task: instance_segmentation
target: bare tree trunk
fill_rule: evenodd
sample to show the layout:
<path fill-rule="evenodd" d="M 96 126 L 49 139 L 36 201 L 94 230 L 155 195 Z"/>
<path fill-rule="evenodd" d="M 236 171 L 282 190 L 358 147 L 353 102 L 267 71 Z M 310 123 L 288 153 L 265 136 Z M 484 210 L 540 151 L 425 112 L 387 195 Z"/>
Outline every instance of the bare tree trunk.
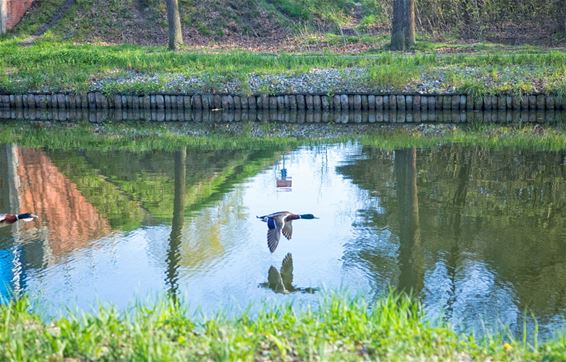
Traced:
<path fill-rule="evenodd" d="M 166 0 L 167 6 L 167 12 L 169 35 L 169 49 L 174 51 L 178 50 L 181 45 L 183 45 L 182 29 L 181 24 L 178 2 L 178 0 Z"/>
<path fill-rule="evenodd" d="M 405 50 L 405 45 L 404 20 L 405 0 L 394 0 L 393 5 L 393 15 L 391 31 L 391 50 L 397 51 L 401 51 Z"/>
<path fill-rule="evenodd" d="M 556 10 L 557 28 L 558 32 L 566 36 L 566 2 L 563 1 L 565 0 L 556 0 Z"/>
<path fill-rule="evenodd" d="M 393 5 L 392 34 L 391 32 L 391 50 L 402 51 L 414 47 L 416 39 L 416 28 L 415 5 L 415 0 L 394 0 Z"/>
<path fill-rule="evenodd" d="M 406 0 L 405 17 L 405 48 L 414 48 L 416 41 L 416 30 L 415 7 L 415 0 Z"/>
<path fill-rule="evenodd" d="M 7 15 L 8 17 L 7 10 L 7 0 L 0 0 L 0 34 L 2 34 L 6 33 L 7 29 Z"/>

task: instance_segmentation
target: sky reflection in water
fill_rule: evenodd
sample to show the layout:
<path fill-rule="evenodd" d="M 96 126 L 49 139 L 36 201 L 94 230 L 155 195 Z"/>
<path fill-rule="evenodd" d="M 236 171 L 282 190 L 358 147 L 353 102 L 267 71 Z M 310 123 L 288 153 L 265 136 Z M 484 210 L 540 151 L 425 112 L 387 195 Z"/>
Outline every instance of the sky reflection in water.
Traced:
<path fill-rule="evenodd" d="M 195 152 L 187 149 L 172 153 L 68 152 L 1 146 L 0 169 L 2 176 L 0 200 L 1 210 L 27 209 L 41 216 L 36 222 L 0 228 L 0 279 L 18 294 L 24 293 L 41 302 L 46 315 L 64 314 L 67 308 L 94 309 L 99 302 L 125 308 L 137 300 L 152 300 L 170 292 L 186 301 L 194 311 L 236 313 L 244 309 L 292 301 L 298 306 L 319 302 L 320 291 L 343 290 L 375 300 L 392 286 L 418 294 L 431 318 L 442 316 L 459 330 L 475 331 L 504 322 L 515 332 L 522 329 L 526 307 L 538 318 L 543 333 L 563 325 L 566 291 L 566 226 L 566 170 L 562 154 L 446 146 L 435 149 L 384 151 L 349 143 L 285 150 Z M 278 249 L 270 255 L 266 242 L 267 227 L 255 216 L 281 210 L 314 214 L 321 219 L 294 221 L 292 241 L 281 238 Z M 276 188 L 283 160 L 293 183 L 290 191 Z"/>

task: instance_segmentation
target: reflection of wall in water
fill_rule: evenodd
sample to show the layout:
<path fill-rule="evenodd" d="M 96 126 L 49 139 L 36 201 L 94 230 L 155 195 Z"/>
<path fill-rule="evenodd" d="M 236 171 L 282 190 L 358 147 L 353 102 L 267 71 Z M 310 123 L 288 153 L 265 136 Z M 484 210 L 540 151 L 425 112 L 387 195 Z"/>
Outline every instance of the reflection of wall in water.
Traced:
<path fill-rule="evenodd" d="M 39 268 L 56 261 L 59 257 L 78 248 L 86 247 L 92 241 L 109 234 L 111 230 L 107 221 L 83 196 L 72 182 L 56 167 L 42 150 L 24 149 L 14 145 L 3 145 L 0 150 L 0 212 L 33 212 L 39 216 L 39 220 L 28 223 L 19 222 L 12 225 L 0 228 L 0 288 L 2 296 L 7 296 L 8 288 L 17 293 L 25 288 L 25 273 L 31 268 Z"/>
<path fill-rule="evenodd" d="M 87 120 L 94 123 L 110 121 L 138 121 L 142 120 L 156 122 L 188 122 L 207 123 L 244 122 L 248 121 L 257 122 L 312 123 L 318 124 L 337 123 L 401 123 L 416 124 L 429 122 L 440 123 L 513 123 L 533 123 L 562 124 L 566 119 L 566 113 L 561 111 L 485 111 L 481 112 L 469 111 L 432 111 L 428 112 L 394 111 L 303 111 L 278 110 L 260 111 L 244 110 L 215 112 L 198 110 L 185 111 L 171 110 L 158 110 L 144 111 L 128 109 L 114 110 L 110 109 L 98 110 L 83 110 L 45 109 L 41 110 L 19 109 L 6 110 L 0 109 L 0 119 L 55 121 L 68 121 Z"/>
<path fill-rule="evenodd" d="M 39 221 L 22 225 L 22 232 L 26 239 L 41 238 L 46 242 L 50 257 L 55 259 L 73 250 L 87 246 L 90 242 L 109 234 L 111 230 L 108 222 L 104 216 L 100 215 L 94 206 L 80 193 L 75 184 L 70 181 L 51 161 L 47 155 L 41 150 L 17 148 L 15 155 L 18 159 L 17 173 L 20 183 L 18 190 L 20 209 L 36 213 L 39 217 Z"/>

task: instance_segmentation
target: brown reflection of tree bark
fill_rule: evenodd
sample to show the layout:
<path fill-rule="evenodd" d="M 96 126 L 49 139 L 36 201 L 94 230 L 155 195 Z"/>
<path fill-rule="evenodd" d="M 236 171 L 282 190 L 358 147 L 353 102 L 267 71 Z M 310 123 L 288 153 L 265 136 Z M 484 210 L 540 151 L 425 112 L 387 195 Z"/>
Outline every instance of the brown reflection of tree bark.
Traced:
<path fill-rule="evenodd" d="M 167 268 L 166 283 L 167 281 L 170 296 L 175 303 L 178 301 L 178 271 L 180 259 L 180 248 L 184 218 L 184 212 L 186 181 L 186 147 L 184 147 L 175 153 L 175 171 L 174 194 L 174 204 L 172 226 L 171 233 L 169 239 L 169 248 L 167 254 Z"/>
<path fill-rule="evenodd" d="M 76 185 L 64 175 L 43 151 L 34 149 L 24 149 L 17 147 L 15 151 L 16 163 L 16 170 L 19 181 L 18 189 L 19 203 L 19 210 L 14 211 L 37 213 L 40 221 L 31 223 L 21 224 L 21 233 L 37 234 L 35 228 L 40 224 L 46 228 L 42 232 L 47 232 L 48 245 L 51 255 L 57 257 L 73 250 L 87 246 L 89 241 L 98 239 L 109 234 L 111 230 L 108 220 L 98 213 L 97 209 L 81 194 Z"/>
<path fill-rule="evenodd" d="M 415 148 L 395 151 L 395 172 L 397 184 L 397 195 L 399 206 L 399 219 L 400 229 L 399 233 L 400 243 L 399 262 L 400 272 L 398 288 L 401 290 L 417 294 L 422 290 L 424 281 L 423 260 L 420 244 L 420 235 L 419 212 L 417 178 L 416 160 L 417 156 Z"/>

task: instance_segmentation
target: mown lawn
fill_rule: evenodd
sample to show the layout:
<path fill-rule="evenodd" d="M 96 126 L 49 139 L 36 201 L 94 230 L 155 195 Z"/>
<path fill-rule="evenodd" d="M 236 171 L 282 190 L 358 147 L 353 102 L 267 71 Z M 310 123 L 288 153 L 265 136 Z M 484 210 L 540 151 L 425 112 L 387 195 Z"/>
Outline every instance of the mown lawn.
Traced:
<path fill-rule="evenodd" d="M 472 95 L 491 94 L 518 94 L 541 93 L 566 95 L 566 52 L 561 50 L 548 50 L 526 47 L 500 49 L 487 46 L 467 47 L 450 45 L 456 53 L 440 51 L 445 45 L 422 42 L 415 53 L 404 54 L 381 51 L 359 55 L 350 55 L 327 53 L 262 53 L 246 51 L 215 51 L 189 50 L 173 53 L 157 46 L 77 44 L 44 40 L 27 46 L 20 45 L 21 38 L 0 40 L 0 93 L 21 93 L 33 91 L 51 91 L 84 92 L 88 90 L 100 90 L 106 93 L 148 93 L 152 92 L 215 93 L 267 94 L 285 91 L 293 92 L 293 82 L 306 82 L 301 76 L 311 74 L 307 82 L 329 94 L 346 89 L 381 92 L 459 93 Z M 331 76 L 345 79 L 325 86 L 329 76 L 325 71 L 338 71 Z"/>

